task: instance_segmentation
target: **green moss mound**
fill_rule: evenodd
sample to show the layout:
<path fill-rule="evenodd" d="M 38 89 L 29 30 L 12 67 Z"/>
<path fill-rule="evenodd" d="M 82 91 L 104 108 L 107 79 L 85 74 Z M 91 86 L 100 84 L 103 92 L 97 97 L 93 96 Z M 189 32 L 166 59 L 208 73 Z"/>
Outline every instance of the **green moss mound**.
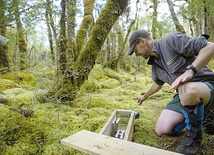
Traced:
<path fill-rule="evenodd" d="M 13 88 L 19 88 L 20 86 L 15 82 L 11 80 L 5 79 L 0 79 L 0 90 L 2 91 Z"/>
<path fill-rule="evenodd" d="M 10 80 L 15 82 L 18 87 L 30 88 L 34 88 L 37 87 L 37 80 L 34 76 L 34 75 L 29 73 L 25 71 L 21 71 L 23 72 L 10 72 L 6 74 L 2 75 L 2 79 L 5 79 Z"/>

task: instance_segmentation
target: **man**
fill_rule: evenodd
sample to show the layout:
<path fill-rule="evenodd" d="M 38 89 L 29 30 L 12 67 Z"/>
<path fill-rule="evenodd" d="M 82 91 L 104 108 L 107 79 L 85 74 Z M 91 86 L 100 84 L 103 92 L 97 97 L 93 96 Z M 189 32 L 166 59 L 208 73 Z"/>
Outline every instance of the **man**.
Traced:
<path fill-rule="evenodd" d="M 204 35 L 192 37 L 189 37 L 183 33 L 178 33 L 170 34 L 159 40 L 153 40 L 148 32 L 144 30 L 137 30 L 132 33 L 129 42 L 130 46 L 129 55 L 135 54 L 137 56 L 141 56 L 148 60 L 148 64 L 152 66 L 152 78 L 154 82 L 148 91 L 138 99 L 138 104 L 141 105 L 148 97 L 161 89 L 164 83 L 168 83 L 171 90 L 176 90 L 176 93 L 171 101 L 167 105 L 158 118 L 155 128 L 155 132 L 160 136 L 174 134 L 180 132 L 185 126 L 186 128 L 182 143 L 176 149 L 177 152 L 189 155 L 195 155 L 199 150 L 202 139 L 202 135 L 203 121 L 205 117 L 205 113 L 207 114 L 210 110 L 214 108 L 214 73 L 206 66 L 214 54 L 214 43 L 207 41 L 209 37 L 208 35 Z M 214 131 L 214 126 L 208 122 L 207 131 Z"/>

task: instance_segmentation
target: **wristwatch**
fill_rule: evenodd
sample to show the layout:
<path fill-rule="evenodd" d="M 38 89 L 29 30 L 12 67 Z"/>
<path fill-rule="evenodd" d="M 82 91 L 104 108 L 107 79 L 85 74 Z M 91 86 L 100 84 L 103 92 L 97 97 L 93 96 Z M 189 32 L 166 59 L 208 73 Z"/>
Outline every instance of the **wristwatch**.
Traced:
<path fill-rule="evenodd" d="M 197 72 L 197 71 L 195 67 L 191 64 L 192 65 L 188 65 L 186 68 L 187 70 L 191 70 L 190 69 L 194 72 L 194 76 Z"/>

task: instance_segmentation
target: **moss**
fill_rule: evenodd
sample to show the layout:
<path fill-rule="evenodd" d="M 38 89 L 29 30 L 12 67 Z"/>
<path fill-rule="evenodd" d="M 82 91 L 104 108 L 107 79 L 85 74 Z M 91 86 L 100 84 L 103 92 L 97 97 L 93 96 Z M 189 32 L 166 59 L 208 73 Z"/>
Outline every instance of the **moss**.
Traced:
<path fill-rule="evenodd" d="M 60 139 L 70 136 L 81 130 L 89 130 L 98 133 L 102 128 L 114 110 L 115 109 L 121 109 L 134 110 L 140 114 L 140 118 L 135 120 L 135 129 L 133 137 L 133 142 L 146 145 L 174 151 L 181 137 L 167 137 L 169 136 L 158 137 L 155 133 L 154 129 L 157 118 L 167 103 L 171 100 L 173 93 L 168 92 L 170 87 L 166 84 L 161 91 L 151 97 L 140 106 L 137 105 L 136 101 L 142 92 L 145 92 L 151 85 L 151 78 L 142 73 L 138 73 L 135 75 L 119 70 L 118 73 L 110 69 L 102 69 L 101 65 L 96 65 L 90 74 L 89 83 L 96 83 L 100 88 L 92 92 L 84 91 L 79 92 L 79 97 L 72 101 L 66 101 L 72 104 L 59 104 L 63 102 L 58 99 L 53 102 L 51 98 L 46 98 L 46 100 L 41 103 L 39 98 L 47 97 L 46 94 L 47 90 L 31 90 L 23 88 L 13 88 L 5 90 L 1 96 L 8 99 L 8 105 L 0 104 L 0 120 L 1 124 L 0 129 L 0 142 L 0 150 L 2 154 L 30 154 L 57 155 L 61 154 L 72 155 L 86 155 L 84 153 L 63 145 L 59 143 Z M 213 146 L 213 136 L 204 134 L 203 137 L 204 137 L 202 145 L 203 151 L 207 154 L 213 151 L 212 144 Z M 34 112 L 32 116 L 27 118 L 13 110 L 10 109 L 14 108 L 18 108 L 23 105 L 25 109 L 32 109 Z M 117 83 L 111 86 L 111 82 Z"/>
<path fill-rule="evenodd" d="M 12 88 L 14 89 L 9 89 L 4 91 L 4 93 L 3 97 L 4 97 L 9 100 L 10 104 L 12 105 L 16 105 L 18 107 L 20 105 L 31 105 L 32 103 L 33 96 L 32 98 L 32 96 L 34 92 L 26 90 L 27 89 L 17 88 Z"/>
<path fill-rule="evenodd" d="M 47 139 L 47 132 L 45 127 L 39 124 L 33 120 L 26 119 L 21 115 L 5 107 L 1 109 L 0 113 L 1 113 L 0 117 L 1 125 L 5 127 L 1 129 L 0 137 L 0 142 L 4 144 L 5 147 L 3 149 L 4 152 L 9 152 L 12 154 L 18 151 L 18 154 L 34 154 L 43 151 L 45 142 L 45 139 Z M 23 147 L 25 143 L 29 144 L 24 147 Z"/>
<path fill-rule="evenodd" d="M 85 92 L 93 92 L 97 90 L 100 86 L 95 82 L 97 81 L 89 81 L 87 79 L 81 87 L 81 90 Z"/>
<path fill-rule="evenodd" d="M 85 0 L 84 3 L 84 14 L 87 15 L 91 15 L 93 11 L 94 7 L 94 4 L 95 0 Z"/>
<path fill-rule="evenodd" d="M 132 67 L 130 64 L 125 64 L 124 70 L 129 72 L 132 71 L 133 68 Z"/>
<path fill-rule="evenodd" d="M 106 88 L 111 89 L 120 85 L 120 82 L 118 80 L 109 78 L 104 79 L 100 80 L 100 84 L 102 88 Z"/>
<path fill-rule="evenodd" d="M 88 78 L 90 80 L 98 80 L 102 79 L 105 75 L 104 76 L 104 72 L 101 65 L 95 65 L 91 71 Z"/>
<path fill-rule="evenodd" d="M 13 88 L 17 88 L 20 87 L 17 83 L 11 80 L 5 79 L 0 79 L 0 90 L 2 91 Z"/>
<path fill-rule="evenodd" d="M 13 81 L 20 87 L 33 88 L 37 87 L 37 79 L 34 77 L 35 76 L 27 72 L 23 71 L 21 72 L 10 72 L 6 74 L 2 75 L 2 79 L 12 80 Z"/>
<path fill-rule="evenodd" d="M 48 99 L 48 95 L 47 97 L 48 91 L 42 90 L 37 90 L 34 94 L 34 99 L 40 103 L 45 103 Z"/>
<path fill-rule="evenodd" d="M 113 78 L 119 81 L 121 81 L 121 78 L 120 73 L 117 72 L 109 68 L 105 68 L 105 75 L 111 78 Z"/>

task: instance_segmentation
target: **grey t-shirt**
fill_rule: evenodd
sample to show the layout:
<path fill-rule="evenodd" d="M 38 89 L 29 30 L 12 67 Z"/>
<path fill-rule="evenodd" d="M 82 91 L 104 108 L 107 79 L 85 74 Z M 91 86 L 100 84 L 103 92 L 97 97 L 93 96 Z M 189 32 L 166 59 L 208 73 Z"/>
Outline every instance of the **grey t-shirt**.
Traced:
<path fill-rule="evenodd" d="M 207 45 L 207 41 L 205 37 L 201 36 L 190 37 L 186 35 L 183 33 L 172 33 L 174 34 L 170 34 L 163 38 L 159 40 L 154 40 L 153 43 L 153 50 L 156 54 L 157 52 L 158 57 L 150 57 L 149 61 L 148 63 L 152 65 L 152 78 L 157 84 L 161 85 L 165 83 L 167 83 L 171 85 L 175 79 L 186 71 L 186 67 L 191 64 L 195 59 L 201 49 Z M 206 66 L 205 67 L 198 71 L 193 77 L 190 81 L 207 81 L 214 80 L 214 72 Z"/>

